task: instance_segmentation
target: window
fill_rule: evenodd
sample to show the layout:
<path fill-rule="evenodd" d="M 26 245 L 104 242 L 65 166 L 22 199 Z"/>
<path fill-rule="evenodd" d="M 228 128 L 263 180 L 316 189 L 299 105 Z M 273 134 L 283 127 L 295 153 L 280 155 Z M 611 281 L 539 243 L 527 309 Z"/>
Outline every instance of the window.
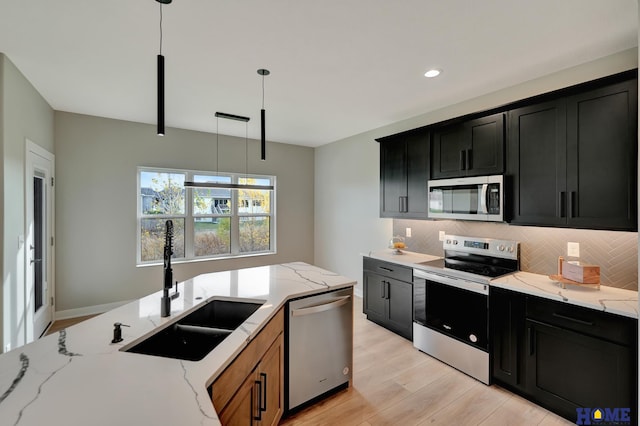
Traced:
<path fill-rule="evenodd" d="M 184 182 L 189 180 L 200 182 L 275 185 L 275 176 L 262 176 L 160 169 L 140 167 L 138 171 L 138 264 L 154 264 L 163 260 L 166 220 L 172 220 L 174 225 L 173 259 L 180 260 L 213 259 L 275 252 L 274 226 L 275 222 L 274 199 L 275 190 L 239 190 L 211 188 L 184 188 Z"/>

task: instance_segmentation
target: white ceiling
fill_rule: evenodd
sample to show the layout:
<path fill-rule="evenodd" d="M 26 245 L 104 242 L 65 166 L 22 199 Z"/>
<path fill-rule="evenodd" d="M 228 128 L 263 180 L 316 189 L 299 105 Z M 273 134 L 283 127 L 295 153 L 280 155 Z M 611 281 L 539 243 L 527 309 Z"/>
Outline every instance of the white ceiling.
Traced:
<path fill-rule="evenodd" d="M 163 53 L 166 58 L 166 126 L 210 132 L 216 131 L 215 111 L 250 116 L 249 137 L 259 138 L 262 79 L 255 70 L 266 67 L 273 73 L 265 79 L 268 140 L 302 145 L 319 146 L 617 52 L 637 46 L 638 17 L 636 0 L 177 0 L 163 7 Z M 0 0 L 0 48 L 56 110 L 148 123 L 156 123 L 156 56 L 159 50 L 159 3 L 153 0 L 27 0 Z M 430 67 L 443 68 L 443 74 L 434 80 L 422 76 Z M 228 132 L 244 135 L 244 125 Z"/>

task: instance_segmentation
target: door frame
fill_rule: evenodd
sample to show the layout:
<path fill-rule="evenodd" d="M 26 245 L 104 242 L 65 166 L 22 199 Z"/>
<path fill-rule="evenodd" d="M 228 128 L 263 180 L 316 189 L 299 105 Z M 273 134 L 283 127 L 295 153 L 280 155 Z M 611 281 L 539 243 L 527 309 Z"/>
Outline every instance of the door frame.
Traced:
<path fill-rule="evenodd" d="M 51 166 L 50 173 L 51 181 L 44 183 L 49 188 L 46 209 L 50 210 L 47 218 L 45 243 L 48 247 L 47 254 L 46 269 L 48 292 L 47 297 L 50 302 L 51 318 L 49 326 L 45 327 L 45 331 L 55 319 L 55 246 L 54 242 L 55 228 L 55 156 L 51 153 L 27 138 L 25 142 L 25 154 L 24 206 L 24 228 L 25 241 L 24 250 L 24 288 L 25 294 L 24 298 L 25 326 L 25 343 L 29 343 L 39 338 L 40 334 L 36 335 L 35 328 L 35 312 L 33 312 L 33 299 L 34 292 L 32 280 L 32 275 L 30 271 L 29 224 L 27 219 L 29 215 L 28 209 L 30 204 L 29 197 L 30 193 L 29 188 L 33 181 L 33 160 L 35 156 L 48 160 Z"/>

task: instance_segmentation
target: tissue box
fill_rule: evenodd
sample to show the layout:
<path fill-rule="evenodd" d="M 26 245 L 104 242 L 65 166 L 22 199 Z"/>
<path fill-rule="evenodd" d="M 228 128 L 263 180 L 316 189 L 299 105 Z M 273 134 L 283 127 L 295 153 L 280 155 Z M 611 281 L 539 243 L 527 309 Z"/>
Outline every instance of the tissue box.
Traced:
<path fill-rule="evenodd" d="M 586 264 L 576 261 L 562 261 L 562 276 L 567 279 L 581 283 L 590 284 L 600 284 L 600 266 Z"/>

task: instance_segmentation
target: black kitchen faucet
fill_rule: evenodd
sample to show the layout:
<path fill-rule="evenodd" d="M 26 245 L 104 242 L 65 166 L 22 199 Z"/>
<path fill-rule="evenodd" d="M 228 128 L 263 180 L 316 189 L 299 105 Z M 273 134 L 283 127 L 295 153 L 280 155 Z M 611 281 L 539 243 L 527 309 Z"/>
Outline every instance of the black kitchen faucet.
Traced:
<path fill-rule="evenodd" d="M 163 270 L 164 274 L 163 293 L 161 300 L 161 316 L 166 317 L 170 315 L 171 309 L 171 300 L 178 297 L 179 293 L 177 290 L 177 281 L 176 284 L 176 289 L 173 294 L 169 295 L 169 291 L 172 287 L 173 277 L 173 273 L 171 265 L 171 257 L 173 253 L 172 247 L 173 243 L 173 224 L 172 220 L 167 220 L 166 223 L 165 239 L 164 254 L 164 265 Z"/>

